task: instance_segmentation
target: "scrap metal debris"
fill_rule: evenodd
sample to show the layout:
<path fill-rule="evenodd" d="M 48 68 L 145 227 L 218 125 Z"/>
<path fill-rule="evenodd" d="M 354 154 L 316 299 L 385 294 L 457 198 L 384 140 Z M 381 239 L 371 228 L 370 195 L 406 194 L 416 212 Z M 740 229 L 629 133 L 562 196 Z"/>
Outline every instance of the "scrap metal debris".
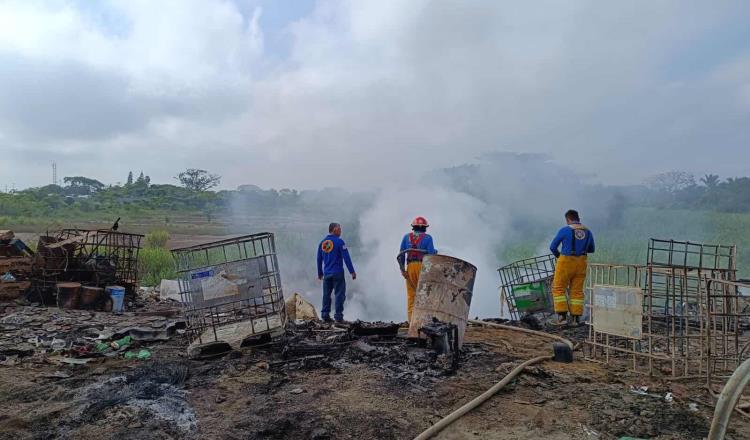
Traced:
<path fill-rule="evenodd" d="M 134 299 L 138 286 L 138 259 L 142 235 L 105 230 L 63 229 L 59 231 L 38 238 L 37 251 L 32 261 L 30 280 L 31 284 L 26 294 L 29 301 L 50 305 L 64 306 L 68 308 L 85 308 L 101 310 L 110 310 L 112 305 L 103 290 L 109 286 L 122 286 L 125 290 L 127 299 Z M 60 298 L 62 287 L 64 298 Z"/>
<path fill-rule="evenodd" d="M 397 335 L 399 324 L 376 322 L 378 323 L 355 322 L 345 329 L 330 326 L 318 321 L 310 321 L 297 326 L 290 326 L 285 339 L 281 344 L 281 353 L 284 360 L 269 363 L 271 370 L 284 370 L 330 368 L 338 370 L 364 364 L 384 371 L 388 377 L 413 384 L 438 382 L 441 377 L 452 375 L 456 370 L 461 353 L 457 346 L 456 326 L 435 320 L 425 330 L 425 334 L 434 335 L 435 340 L 440 342 L 427 343 Z M 467 347 L 466 351 L 478 352 L 483 351 Z"/>
<path fill-rule="evenodd" d="M 0 301 L 5 301 L 14 300 L 20 297 L 31 285 L 29 279 L 31 275 L 33 251 L 20 239 L 16 239 L 13 231 L 3 230 L 0 233 Z"/>

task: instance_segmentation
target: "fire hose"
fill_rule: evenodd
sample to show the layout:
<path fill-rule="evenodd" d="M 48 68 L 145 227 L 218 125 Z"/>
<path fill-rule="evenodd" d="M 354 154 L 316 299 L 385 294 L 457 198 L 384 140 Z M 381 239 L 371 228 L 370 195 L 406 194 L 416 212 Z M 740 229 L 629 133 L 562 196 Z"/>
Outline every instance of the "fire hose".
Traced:
<path fill-rule="evenodd" d="M 439 432 L 472 410 L 479 406 L 498 392 L 527 367 L 545 361 L 553 359 L 555 357 L 547 355 L 533 358 L 524 362 L 515 368 L 501 380 L 486 391 L 471 401 L 465 404 L 417 436 L 414 440 L 426 440 L 431 438 Z M 496 328 L 518 331 L 560 341 L 564 343 L 572 350 L 574 349 L 572 342 L 567 339 L 560 336 L 533 330 L 505 325 L 475 320 L 468 320 L 469 323 Z"/>
<path fill-rule="evenodd" d="M 750 382 L 750 359 L 746 359 L 735 371 L 725 385 L 720 395 L 716 405 L 713 419 L 708 437 L 708 440 L 723 440 L 726 433 L 732 413 L 744 389 Z"/>

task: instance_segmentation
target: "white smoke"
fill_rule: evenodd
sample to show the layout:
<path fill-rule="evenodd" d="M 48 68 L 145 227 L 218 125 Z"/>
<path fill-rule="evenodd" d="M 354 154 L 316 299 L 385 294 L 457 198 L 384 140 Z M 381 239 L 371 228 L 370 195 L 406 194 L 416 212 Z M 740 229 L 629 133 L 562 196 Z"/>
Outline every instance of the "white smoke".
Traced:
<path fill-rule="evenodd" d="M 433 237 L 438 253 L 455 257 L 477 266 L 477 273 L 471 307 L 471 314 L 482 316 L 499 316 L 497 265 L 494 249 L 502 240 L 503 224 L 508 223 L 504 217 L 494 217 L 490 223 L 485 216 L 489 209 L 484 202 L 466 194 L 439 187 L 426 187 L 422 184 L 405 187 L 391 187 L 380 192 L 373 207 L 364 213 L 360 221 L 362 246 L 366 259 L 362 265 L 360 290 L 366 300 L 366 316 L 361 317 L 402 321 L 406 319 L 406 291 L 405 282 L 400 273 L 396 259 L 403 236 L 410 231 L 410 221 L 417 215 L 426 217 L 431 225 L 429 232 Z"/>

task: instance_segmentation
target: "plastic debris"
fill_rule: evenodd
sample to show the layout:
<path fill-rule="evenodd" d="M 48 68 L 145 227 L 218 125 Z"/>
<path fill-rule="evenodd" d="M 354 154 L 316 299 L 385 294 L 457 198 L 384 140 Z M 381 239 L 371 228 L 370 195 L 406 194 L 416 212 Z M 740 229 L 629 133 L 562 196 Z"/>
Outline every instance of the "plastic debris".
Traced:
<path fill-rule="evenodd" d="M 110 345 L 113 349 L 117 350 L 123 347 L 130 345 L 132 342 L 132 337 L 130 336 L 126 336 L 122 338 L 112 342 Z"/>
<path fill-rule="evenodd" d="M 16 279 L 10 272 L 6 272 L 6 273 L 1 276 L 0 275 L 0 280 L 6 282 L 14 282 L 17 280 Z"/>
<path fill-rule="evenodd" d="M 630 388 L 630 392 L 634 394 L 643 395 L 648 395 L 648 386 L 640 386 L 636 387 L 631 385 Z"/>
<path fill-rule="evenodd" d="M 138 359 L 139 360 L 146 360 L 150 359 L 151 355 L 150 351 L 146 349 L 142 349 L 138 351 L 128 351 L 124 354 L 124 358 L 128 360 Z"/>

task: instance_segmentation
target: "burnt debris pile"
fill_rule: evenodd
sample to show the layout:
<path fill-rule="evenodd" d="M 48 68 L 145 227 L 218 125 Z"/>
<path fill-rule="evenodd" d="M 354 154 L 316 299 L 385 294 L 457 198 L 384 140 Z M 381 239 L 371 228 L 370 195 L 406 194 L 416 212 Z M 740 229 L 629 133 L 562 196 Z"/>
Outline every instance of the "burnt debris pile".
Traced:
<path fill-rule="evenodd" d="M 264 346 L 279 358 L 268 363 L 268 368 L 275 371 L 326 368 L 339 370 L 364 365 L 382 370 L 389 377 L 410 384 L 437 382 L 440 378 L 454 374 L 459 367 L 462 353 L 458 348 L 456 325 L 435 321 L 423 328 L 424 339 L 407 338 L 399 329 L 399 325 L 392 323 L 358 321 L 344 325 L 330 325 L 320 321 L 311 321 L 289 326 L 285 337 L 276 342 L 270 343 Z M 473 350 L 466 346 L 463 350 Z"/>
<path fill-rule="evenodd" d="M 34 253 L 24 242 L 15 237 L 14 231 L 4 230 L 0 230 L 0 301 L 14 300 L 18 298 L 29 288 L 31 284 L 29 280 L 31 276 L 32 260 Z"/>

